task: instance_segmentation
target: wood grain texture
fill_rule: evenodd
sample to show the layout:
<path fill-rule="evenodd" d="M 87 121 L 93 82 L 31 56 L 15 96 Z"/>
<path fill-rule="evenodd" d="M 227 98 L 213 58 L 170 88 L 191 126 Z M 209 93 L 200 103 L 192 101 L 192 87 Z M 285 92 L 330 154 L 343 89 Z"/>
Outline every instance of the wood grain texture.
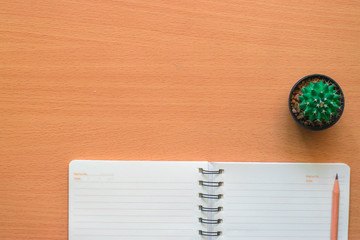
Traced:
<path fill-rule="evenodd" d="M 67 174 L 69 161 L 73 159 L 118 159 L 236 161 L 323 162 L 344 162 L 351 166 L 351 197 L 349 239 L 360 239 L 360 104 L 360 1 L 318 1 L 272 0 L 260 1 L 238 0 L 184 0 L 178 1 L 102 0 L 16 1 L 2 1 L 0 12 L 0 131 L 0 239 L 67 239 Z M 345 94 L 346 106 L 341 120 L 332 128 L 323 132 L 312 132 L 299 128 L 291 117 L 287 105 L 289 90 L 298 79 L 311 73 L 321 73 L 332 77 L 340 84 Z"/>

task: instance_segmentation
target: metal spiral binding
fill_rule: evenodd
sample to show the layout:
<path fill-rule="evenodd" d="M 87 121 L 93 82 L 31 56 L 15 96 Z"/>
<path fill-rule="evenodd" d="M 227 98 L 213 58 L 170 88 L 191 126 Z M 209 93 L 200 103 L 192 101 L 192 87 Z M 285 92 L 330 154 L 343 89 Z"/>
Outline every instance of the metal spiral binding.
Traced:
<path fill-rule="evenodd" d="M 207 194 L 199 193 L 199 197 L 201 198 L 216 199 L 220 199 L 224 196 L 221 194 Z"/>
<path fill-rule="evenodd" d="M 203 174 L 222 174 L 224 170 L 222 169 L 216 170 L 218 171 L 213 171 L 205 170 L 201 168 L 199 168 L 199 172 Z"/>
<path fill-rule="evenodd" d="M 210 232 L 199 230 L 199 234 L 205 236 L 220 236 L 222 232 L 221 231 L 211 232 Z"/>
<path fill-rule="evenodd" d="M 218 219 L 214 220 L 215 219 L 209 219 L 199 218 L 199 222 L 207 224 L 218 224 L 222 222 L 222 219 Z"/>
<path fill-rule="evenodd" d="M 199 180 L 199 185 L 201 185 L 207 187 L 219 187 L 223 185 L 223 182 L 212 182 Z"/>
<path fill-rule="evenodd" d="M 224 184 L 221 182 L 207 181 L 199 180 L 199 185 L 203 186 L 204 187 L 220 187 Z M 217 200 L 222 198 L 224 194 L 209 194 L 199 193 L 199 197 L 201 198 L 208 199 L 213 199 Z M 222 211 L 223 207 L 213 207 L 215 208 L 205 207 L 199 204 L 199 210 L 203 212 L 218 212 Z M 199 222 L 205 224 L 220 224 L 222 221 L 222 219 L 211 219 L 199 218 Z M 199 230 L 199 234 L 203 236 L 219 236 L 223 233 L 220 231 L 207 231 Z M 199 168 L 199 172 L 202 174 L 221 174 L 225 171 L 223 169 L 215 170 L 217 171 L 209 170 L 205 170 L 201 168 Z"/>
<path fill-rule="evenodd" d="M 220 212 L 222 209 L 222 207 L 218 207 L 214 208 L 202 207 L 204 206 L 200 205 L 199 206 L 200 211 L 209 212 Z"/>

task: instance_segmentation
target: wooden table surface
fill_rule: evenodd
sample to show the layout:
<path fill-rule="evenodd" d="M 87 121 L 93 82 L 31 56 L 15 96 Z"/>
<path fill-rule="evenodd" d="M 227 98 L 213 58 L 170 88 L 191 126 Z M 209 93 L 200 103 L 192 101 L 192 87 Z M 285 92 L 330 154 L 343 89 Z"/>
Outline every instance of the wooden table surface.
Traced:
<path fill-rule="evenodd" d="M 346 162 L 351 168 L 351 193 L 349 239 L 360 239 L 360 119 L 357 115 L 360 109 L 360 1 L 268 0 L 264 1 L 234 0 L 183 0 L 175 1 L 105 0 L 17 1 L 2 1 L 0 13 L 0 131 L 0 239 L 67 239 L 68 163 L 73 159 L 183 160 L 226 161 L 332 162 Z M 300 128 L 291 117 L 287 104 L 290 89 L 299 78 L 312 73 L 322 73 L 335 79 L 342 87 L 346 100 L 345 111 L 340 121 L 333 128 L 320 132 L 313 132 Z"/>

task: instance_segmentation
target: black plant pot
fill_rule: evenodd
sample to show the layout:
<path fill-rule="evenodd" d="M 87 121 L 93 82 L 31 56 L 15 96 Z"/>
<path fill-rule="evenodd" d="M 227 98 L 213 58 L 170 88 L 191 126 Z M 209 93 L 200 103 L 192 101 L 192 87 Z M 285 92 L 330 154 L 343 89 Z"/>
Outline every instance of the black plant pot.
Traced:
<path fill-rule="evenodd" d="M 289 103 L 289 109 L 292 116 L 297 123 L 303 127 L 310 130 L 317 131 L 326 129 L 334 125 L 340 118 L 344 110 L 345 104 L 345 99 L 342 90 L 335 80 L 327 76 L 320 74 L 313 74 L 304 77 L 297 82 L 292 88 L 290 92 L 288 103 Z M 329 122 L 309 122 L 307 117 L 300 117 L 298 116 L 303 113 L 296 111 L 297 107 L 296 106 L 296 100 L 294 99 L 295 103 L 291 102 L 292 98 L 295 93 L 300 93 L 303 86 L 307 86 L 310 82 L 316 80 L 314 79 L 318 79 L 334 85 L 336 90 L 337 90 L 337 94 L 340 94 L 340 100 L 341 102 L 340 107 L 337 111 L 337 114 L 331 117 Z"/>

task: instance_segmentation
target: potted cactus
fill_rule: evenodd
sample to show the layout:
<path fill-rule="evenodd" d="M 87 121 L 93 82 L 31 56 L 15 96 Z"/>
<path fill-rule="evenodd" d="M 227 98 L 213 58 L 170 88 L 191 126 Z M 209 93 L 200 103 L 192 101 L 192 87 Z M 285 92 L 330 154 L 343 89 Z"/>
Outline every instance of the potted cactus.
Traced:
<path fill-rule="evenodd" d="M 293 87 L 290 93 L 289 100 L 289 106 L 291 114 L 297 123 L 306 128 L 312 130 L 324 130 L 334 125 L 340 118 L 344 110 L 344 95 L 339 85 L 334 80 L 327 76 L 319 74 L 313 74 L 300 79 Z"/>

